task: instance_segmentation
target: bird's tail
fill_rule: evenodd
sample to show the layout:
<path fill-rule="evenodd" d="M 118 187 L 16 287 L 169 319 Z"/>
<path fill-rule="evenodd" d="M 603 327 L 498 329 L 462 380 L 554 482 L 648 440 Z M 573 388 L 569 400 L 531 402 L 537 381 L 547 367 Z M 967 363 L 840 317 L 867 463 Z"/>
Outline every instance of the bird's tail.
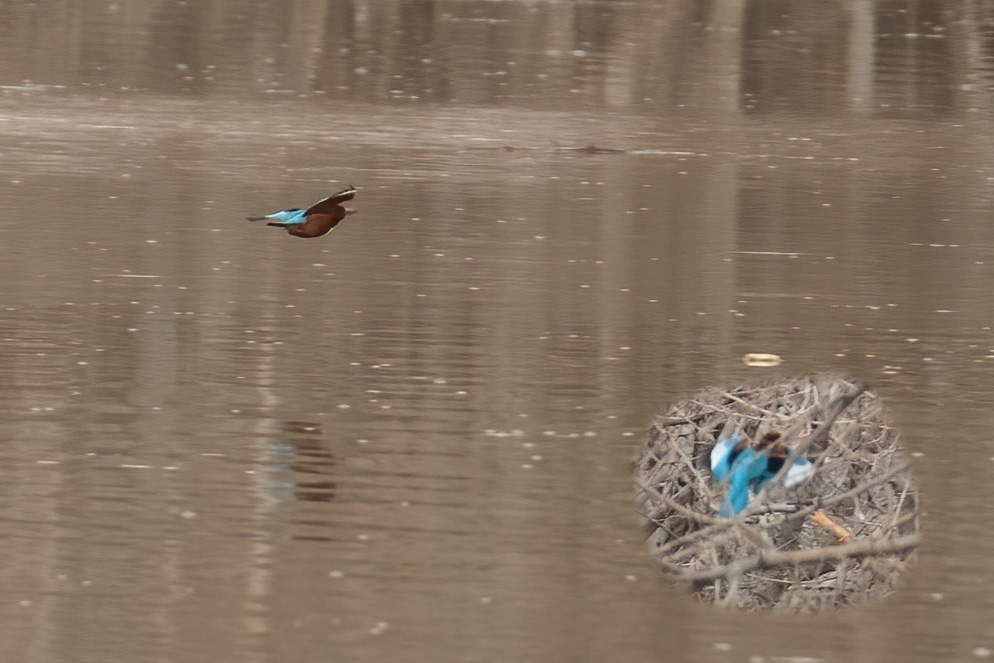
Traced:
<path fill-rule="evenodd" d="M 719 516 L 726 518 L 733 517 L 742 511 L 748 506 L 749 500 L 749 490 L 748 477 L 741 472 L 737 472 L 733 477 L 725 499 L 719 510 Z"/>
<path fill-rule="evenodd" d="M 247 217 L 247 220 L 252 222 L 265 220 L 268 217 L 262 216 L 249 216 L 251 217 Z"/>

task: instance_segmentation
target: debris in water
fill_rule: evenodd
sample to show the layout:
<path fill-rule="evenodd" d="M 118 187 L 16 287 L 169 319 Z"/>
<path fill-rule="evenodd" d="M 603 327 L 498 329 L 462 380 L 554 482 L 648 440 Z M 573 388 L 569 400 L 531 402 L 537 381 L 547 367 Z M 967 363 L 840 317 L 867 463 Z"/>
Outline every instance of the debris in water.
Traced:
<path fill-rule="evenodd" d="M 743 358 L 744 363 L 749 366 L 760 367 L 772 367 L 777 366 L 782 363 L 782 357 L 776 354 L 768 353 L 747 353 Z"/>

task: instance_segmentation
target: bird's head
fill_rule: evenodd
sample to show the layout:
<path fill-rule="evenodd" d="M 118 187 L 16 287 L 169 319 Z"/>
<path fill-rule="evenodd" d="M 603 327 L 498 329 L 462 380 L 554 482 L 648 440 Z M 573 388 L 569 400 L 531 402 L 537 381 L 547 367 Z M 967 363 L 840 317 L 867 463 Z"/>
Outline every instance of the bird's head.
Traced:
<path fill-rule="evenodd" d="M 763 436 L 756 445 L 757 450 L 765 450 L 772 449 L 780 438 L 781 434 L 775 431 L 770 431 Z"/>

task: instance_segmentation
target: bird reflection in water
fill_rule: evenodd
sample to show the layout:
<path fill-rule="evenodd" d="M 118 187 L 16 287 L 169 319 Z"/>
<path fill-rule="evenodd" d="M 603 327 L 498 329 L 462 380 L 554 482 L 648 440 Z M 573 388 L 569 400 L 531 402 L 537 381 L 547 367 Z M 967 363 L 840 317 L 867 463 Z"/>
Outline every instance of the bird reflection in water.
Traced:
<path fill-rule="evenodd" d="M 302 421 L 284 421 L 281 428 L 285 434 L 279 442 L 272 446 L 277 455 L 277 466 L 292 473 L 292 480 L 281 487 L 292 491 L 293 499 L 300 501 L 317 502 L 328 502 L 335 498 L 337 483 L 332 478 L 332 468 L 338 463 L 333 454 L 323 445 L 323 430 L 321 424 Z"/>

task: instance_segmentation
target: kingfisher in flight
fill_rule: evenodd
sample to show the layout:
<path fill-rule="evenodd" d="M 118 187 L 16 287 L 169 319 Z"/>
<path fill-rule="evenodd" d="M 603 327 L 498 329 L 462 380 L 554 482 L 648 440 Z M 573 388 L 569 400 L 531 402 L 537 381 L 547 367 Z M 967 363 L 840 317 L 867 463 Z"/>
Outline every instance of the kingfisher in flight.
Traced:
<path fill-rule="evenodd" d="M 349 215 L 354 214 L 356 210 L 344 207 L 343 203 L 354 198 L 357 191 L 356 187 L 350 186 L 348 188 L 325 198 L 305 209 L 298 208 L 282 210 L 260 217 L 248 217 L 249 221 L 269 220 L 268 225 L 287 229 L 288 234 L 302 238 L 313 238 L 320 237 L 328 233 Z"/>
<path fill-rule="evenodd" d="M 740 513 L 749 505 L 750 493 L 756 494 L 773 479 L 783 466 L 789 454 L 787 447 L 779 441 L 780 433 L 772 431 L 765 434 L 761 440 L 753 447 L 743 435 L 734 435 L 719 440 L 712 450 L 710 458 L 713 478 L 720 483 L 730 483 L 726 497 L 718 512 L 721 517 L 731 517 Z M 800 485 L 814 474 L 813 464 L 807 458 L 797 458 L 788 470 L 782 481 L 783 485 L 788 488 Z"/>

